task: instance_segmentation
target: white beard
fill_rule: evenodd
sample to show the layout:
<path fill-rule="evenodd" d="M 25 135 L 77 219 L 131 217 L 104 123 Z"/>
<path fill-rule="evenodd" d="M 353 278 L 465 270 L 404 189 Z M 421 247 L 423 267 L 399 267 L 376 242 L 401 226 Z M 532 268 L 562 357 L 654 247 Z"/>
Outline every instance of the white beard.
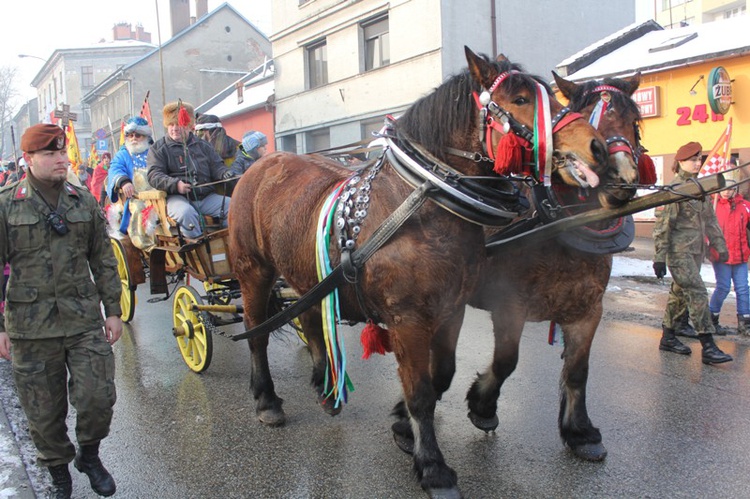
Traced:
<path fill-rule="evenodd" d="M 125 146 L 129 153 L 132 155 L 141 153 L 147 150 L 150 146 L 147 139 L 143 141 L 140 141 L 136 143 L 126 142 Z"/>

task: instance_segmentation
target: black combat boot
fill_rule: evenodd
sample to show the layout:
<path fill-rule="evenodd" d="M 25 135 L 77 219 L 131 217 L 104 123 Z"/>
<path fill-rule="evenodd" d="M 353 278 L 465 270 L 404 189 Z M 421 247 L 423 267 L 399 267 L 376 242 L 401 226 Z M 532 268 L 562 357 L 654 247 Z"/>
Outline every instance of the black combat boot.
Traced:
<path fill-rule="evenodd" d="M 659 349 L 684 355 L 690 355 L 692 351 L 689 347 L 680 342 L 675 336 L 675 330 L 667 327 L 663 325 L 663 334 L 660 342 Z"/>
<path fill-rule="evenodd" d="M 738 328 L 737 330 L 738 334 L 745 336 L 750 336 L 750 315 L 746 314 L 737 314 L 738 322 Z"/>
<path fill-rule="evenodd" d="M 74 459 L 74 466 L 78 471 L 86 474 L 90 481 L 91 488 L 99 495 L 107 497 L 113 495 L 116 490 L 115 482 L 112 476 L 104 467 L 99 458 L 99 443 L 94 444 L 81 445 Z"/>
<path fill-rule="evenodd" d="M 69 469 L 68 464 L 59 465 L 47 467 L 52 478 L 53 488 L 49 494 L 50 499 L 70 499 L 72 495 L 72 481 Z"/>
<path fill-rule="evenodd" d="M 673 327 L 675 331 L 675 336 L 681 336 L 691 338 L 697 338 L 697 333 L 693 327 L 689 322 L 689 317 L 687 309 L 682 315 L 674 319 L 673 323 Z"/>
<path fill-rule="evenodd" d="M 714 342 L 712 334 L 700 334 L 699 339 L 702 345 L 702 362 L 705 364 L 716 364 L 728 362 L 733 360 L 733 358 L 719 349 Z"/>
<path fill-rule="evenodd" d="M 711 317 L 715 332 L 716 335 L 723 336 L 729 333 L 730 331 L 729 329 L 719 324 L 719 319 L 720 315 L 718 314 L 711 313 Z"/>

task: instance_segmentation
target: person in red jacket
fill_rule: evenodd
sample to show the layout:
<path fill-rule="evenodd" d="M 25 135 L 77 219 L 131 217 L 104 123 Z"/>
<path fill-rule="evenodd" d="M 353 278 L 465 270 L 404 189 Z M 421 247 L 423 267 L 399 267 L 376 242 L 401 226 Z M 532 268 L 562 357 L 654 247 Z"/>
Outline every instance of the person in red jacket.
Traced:
<path fill-rule="evenodd" d="M 106 183 L 111 160 L 111 156 L 109 152 L 104 152 L 101 161 L 95 168 L 92 176 L 91 185 L 91 192 L 97 200 L 101 206 L 104 206 L 106 198 Z"/>
<path fill-rule="evenodd" d="M 738 334 L 750 336 L 750 288 L 748 284 L 748 260 L 750 256 L 750 248 L 748 244 L 747 230 L 750 225 L 750 203 L 741 196 L 736 186 L 731 188 L 721 191 L 716 207 L 716 216 L 727 244 L 729 259 L 723 263 L 712 260 L 716 279 L 716 286 L 709 303 L 709 307 L 715 328 L 719 328 L 719 313 L 733 282 L 736 296 L 736 306 L 738 322 Z M 737 185 L 736 181 L 727 179 L 727 185 Z"/>

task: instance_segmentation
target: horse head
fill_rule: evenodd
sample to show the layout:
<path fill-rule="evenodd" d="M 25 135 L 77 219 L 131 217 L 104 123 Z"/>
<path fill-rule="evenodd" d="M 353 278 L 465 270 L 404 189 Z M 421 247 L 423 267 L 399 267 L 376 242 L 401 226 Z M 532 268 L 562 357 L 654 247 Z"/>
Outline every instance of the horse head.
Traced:
<path fill-rule="evenodd" d="M 470 74 L 481 89 L 478 100 L 483 129 L 490 131 L 482 139 L 486 153 L 495 163 L 494 170 L 498 173 L 530 173 L 541 182 L 546 175 L 570 185 L 586 188 L 599 185 L 599 173 L 605 170 L 607 159 L 606 147 L 602 138 L 578 113 L 572 112 L 555 99 L 549 87 L 541 78 L 524 73 L 518 65 L 512 63 L 502 55 L 495 61 L 490 61 L 473 53 L 470 49 L 465 48 Z"/>
<path fill-rule="evenodd" d="M 569 101 L 570 108 L 582 114 L 605 138 L 608 148 L 609 157 L 608 168 L 598 193 L 600 203 L 606 207 L 619 206 L 631 199 L 636 193 L 635 185 L 639 183 L 639 160 L 646 160 L 640 141 L 640 110 L 631 97 L 640 84 L 640 73 L 628 78 L 607 78 L 579 84 L 566 80 L 553 72 L 554 79 L 561 92 Z"/>

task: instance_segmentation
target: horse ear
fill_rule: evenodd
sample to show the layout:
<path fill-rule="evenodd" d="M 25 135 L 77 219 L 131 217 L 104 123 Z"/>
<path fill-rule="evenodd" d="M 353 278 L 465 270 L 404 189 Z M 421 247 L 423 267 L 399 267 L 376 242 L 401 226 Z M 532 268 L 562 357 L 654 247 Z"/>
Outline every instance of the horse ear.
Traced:
<path fill-rule="evenodd" d="M 640 84 L 641 76 L 641 72 L 636 72 L 632 77 L 623 79 L 627 85 L 627 93 L 632 96 L 632 95 L 638 88 Z"/>
<path fill-rule="evenodd" d="M 508 58 L 503 54 L 501 53 L 502 54 L 498 54 L 496 58 L 496 62 L 510 62 Z"/>
<path fill-rule="evenodd" d="M 562 77 L 558 75 L 555 71 L 552 71 L 553 76 L 556 83 L 561 92 L 568 100 L 572 100 L 572 99 L 579 87 L 579 85 L 571 81 L 566 80 Z"/>
<path fill-rule="evenodd" d="M 489 64 L 483 59 L 475 54 L 472 50 L 465 46 L 465 53 L 467 60 L 469 71 L 471 75 L 479 84 L 485 88 L 489 88 L 491 85 L 494 77 Z"/>

